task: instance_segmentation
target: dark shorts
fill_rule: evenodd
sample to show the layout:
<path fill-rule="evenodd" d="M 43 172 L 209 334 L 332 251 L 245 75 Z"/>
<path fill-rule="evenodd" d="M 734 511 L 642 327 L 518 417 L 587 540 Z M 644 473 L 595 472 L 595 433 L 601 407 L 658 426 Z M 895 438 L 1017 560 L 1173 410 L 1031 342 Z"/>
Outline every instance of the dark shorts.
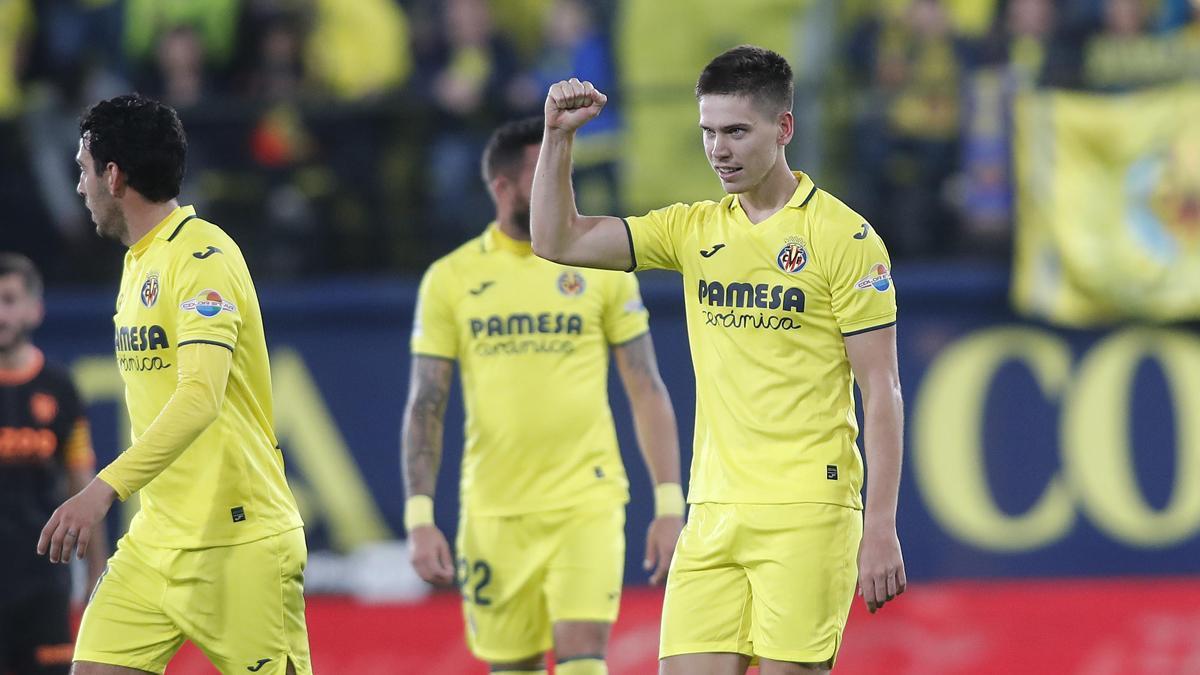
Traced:
<path fill-rule="evenodd" d="M 17 596 L 0 597 L 0 675 L 68 675 L 74 650 L 70 624 L 70 593 L 68 589 L 32 589 Z"/>

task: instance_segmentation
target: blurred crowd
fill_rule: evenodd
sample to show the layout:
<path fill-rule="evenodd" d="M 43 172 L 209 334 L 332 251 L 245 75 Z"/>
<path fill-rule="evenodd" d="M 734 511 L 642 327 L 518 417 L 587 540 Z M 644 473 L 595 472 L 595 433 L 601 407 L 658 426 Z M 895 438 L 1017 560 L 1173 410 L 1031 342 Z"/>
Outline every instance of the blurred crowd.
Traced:
<path fill-rule="evenodd" d="M 353 273 L 413 273 L 485 224 L 492 210 L 477 170 L 483 141 L 499 121 L 539 112 L 547 85 L 571 74 L 591 80 L 611 95 L 609 107 L 579 141 L 576 182 L 585 210 L 619 212 L 648 207 L 622 198 L 622 162 L 638 149 L 621 133 L 646 92 L 623 86 L 621 73 L 656 68 L 617 51 L 634 0 L 0 0 L 0 154 L 9 170 L 0 185 L 0 249 L 20 249 L 36 258 L 52 280 L 71 283 L 115 277 L 120 260 L 96 240 L 74 189 L 77 116 L 88 103 L 133 89 L 177 106 L 192 137 L 184 199 L 241 239 L 260 275 L 280 278 Z M 1044 86 L 1115 92 L 1200 77 L 1200 0 L 797 0 L 785 3 L 795 19 L 797 42 L 822 34 L 821 54 L 800 43 L 789 53 L 829 67 L 798 67 L 798 112 L 819 122 L 801 126 L 793 153 L 819 146 L 818 178 L 876 224 L 898 258 L 1005 257 L 1014 219 L 1009 145 L 1013 103 L 1022 92 Z M 723 36 L 710 52 L 755 39 L 755 34 Z M 781 0 L 754 0 L 735 12 Z"/>

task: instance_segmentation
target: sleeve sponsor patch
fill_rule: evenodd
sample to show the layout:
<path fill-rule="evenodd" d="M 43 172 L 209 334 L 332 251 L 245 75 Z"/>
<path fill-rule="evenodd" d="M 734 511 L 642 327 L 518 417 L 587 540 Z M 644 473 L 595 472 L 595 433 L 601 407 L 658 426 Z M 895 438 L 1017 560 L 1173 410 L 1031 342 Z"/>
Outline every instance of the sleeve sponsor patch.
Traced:
<path fill-rule="evenodd" d="M 855 288 L 858 290 L 873 289 L 878 292 L 885 292 L 890 288 L 891 284 L 890 270 L 884 263 L 876 263 L 872 267 L 870 272 L 855 283 Z"/>
<path fill-rule="evenodd" d="M 202 291 L 193 298 L 187 300 L 180 304 L 180 309 L 186 312 L 193 311 L 204 318 L 212 318 L 223 312 L 237 313 L 237 308 L 235 304 L 225 299 L 223 295 L 214 289 L 207 289 Z"/>

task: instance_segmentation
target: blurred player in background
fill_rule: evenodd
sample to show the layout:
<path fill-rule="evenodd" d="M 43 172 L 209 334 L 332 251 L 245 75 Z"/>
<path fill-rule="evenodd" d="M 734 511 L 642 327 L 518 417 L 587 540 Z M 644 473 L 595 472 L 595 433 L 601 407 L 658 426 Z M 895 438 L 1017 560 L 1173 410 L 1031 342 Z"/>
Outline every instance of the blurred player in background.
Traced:
<path fill-rule="evenodd" d="M 479 236 L 433 264 L 422 281 L 412 339 L 411 379 L 403 432 L 403 466 L 408 499 L 405 516 L 414 567 L 427 582 L 444 584 L 455 580 L 456 565 L 445 537 L 433 522 L 432 500 L 441 453 L 444 413 L 455 362 L 459 363 L 467 416 L 457 548 L 457 581 L 462 591 L 468 646 L 497 673 L 545 673 L 544 653 L 553 648 L 558 675 L 599 675 L 607 672 L 604 655 L 611 626 L 618 614 L 625 556 L 624 525 L 628 486 L 607 398 L 608 353 L 611 348 L 631 406 L 641 452 L 656 487 L 656 516 L 648 529 L 646 567 L 656 584 L 666 575 L 682 524 L 683 502 L 679 479 L 679 452 L 674 411 L 659 372 L 636 277 L 603 271 L 582 271 L 550 263 L 532 254 L 529 230 L 530 190 L 544 125 L 539 117 L 506 124 L 493 134 L 482 157 L 483 176 L 496 208 L 496 220 Z"/>
<path fill-rule="evenodd" d="M 779 54 L 745 45 L 723 53 L 706 66 L 696 86 L 704 150 L 727 195 L 720 201 L 676 205 L 627 219 L 578 215 L 570 179 L 572 144 L 577 129 L 599 114 L 607 98 L 590 84 L 573 79 L 552 85 L 545 102 L 546 130 L 533 186 L 531 223 L 536 253 L 564 264 L 619 270 L 666 268 L 683 273 L 688 327 L 697 382 L 695 449 L 688 499 L 692 506 L 667 583 L 660 650 L 661 672 L 676 674 L 742 673 L 756 656 L 764 674 L 828 671 L 833 665 L 854 593 L 856 559 L 860 589 L 871 612 L 903 591 L 906 583 L 895 521 L 902 443 L 902 406 L 895 343 L 896 306 L 887 253 L 878 235 L 860 216 L 787 165 L 784 149 L 794 134 L 792 69 Z M 863 394 L 868 464 L 872 470 L 864 524 L 861 495 L 864 468 L 858 451 L 853 385 L 856 379 Z M 543 414 L 560 414 L 553 404 Z"/>
<path fill-rule="evenodd" d="M 283 460 L 274 431 L 268 358 L 256 291 L 239 248 L 224 232 L 176 201 L 185 169 L 186 137 L 174 109 L 136 94 L 94 104 L 80 123 L 78 190 L 100 234 L 129 246 L 114 317 L 117 365 L 125 381 L 133 443 L 78 495 L 60 506 L 45 525 L 36 548 L 56 563 L 89 550 L 90 533 L 117 497 L 123 500 L 140 491 L 140 507 L 86 608 L 75 649 L 75 674 L 98 675 L 138 672 L 161 673 L 186 638 L 191 641 L 223 672 L 310 673 L 302 582 L 307 555 L 301 520 L 285 477 Z"/>
<path fill-rule="evenodd" d="M 33 547 L 45 521 L 66 495 L 78 492 L 94 478 L 94 458 L 84 406 L 67 370 L 46 362 L 42 353 L 31 341 L 32 334 L 43 318 L 42 279 L 31 260 L 13 253 L 0 253 L 0 514 L 0 657 L 0 672 L 27 675 L 67 674 L 73 651 L 70 616 L 71 580 L 68 568 L 51 565 L 36 556 Z M 92 589 L 104 568 L 108 547 L 104 522 L 95 524 L 87 554 L 87 588 Z"/>

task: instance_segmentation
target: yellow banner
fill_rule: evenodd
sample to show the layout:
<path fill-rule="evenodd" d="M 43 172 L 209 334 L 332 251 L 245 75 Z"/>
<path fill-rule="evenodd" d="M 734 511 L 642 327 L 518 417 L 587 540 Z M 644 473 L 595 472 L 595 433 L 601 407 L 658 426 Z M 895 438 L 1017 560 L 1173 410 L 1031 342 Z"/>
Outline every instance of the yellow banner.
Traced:
<path fill-rule="evenodd" d="M 1124 320 L 1174 321 L 1200 319 L 1200 88 L 1195 85 L 1123 95 L 1100 95 L 1042 91 L 1025 96 L 1017 105 L 1014 143 L 1017 201 L 1017 221 L 1012 298 L 1017 311 L 1063 325 L 1086 326 Z"/>

